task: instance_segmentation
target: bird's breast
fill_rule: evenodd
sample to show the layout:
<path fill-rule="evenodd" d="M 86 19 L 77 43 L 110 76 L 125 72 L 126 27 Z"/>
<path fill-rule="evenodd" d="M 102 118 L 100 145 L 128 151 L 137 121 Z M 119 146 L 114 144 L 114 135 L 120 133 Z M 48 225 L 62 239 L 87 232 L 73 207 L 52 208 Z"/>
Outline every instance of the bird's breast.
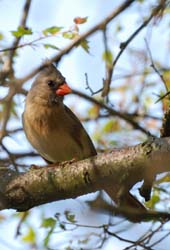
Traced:
<path fill-rule="evenodd" d="M 42 113 L 39 112 L 41 111 L 37 111 L 36 115 L 31 112 L 25 112 L 23 116 L 24 123 L 24 127 L 26 132 L 26 136 L 32 145 L 38 152 L 42 157 L 51 162 L 59 162 L 71 160 L 74 158 L 78 160 L 85 158 L 85 154 L 81 145 L 77 142 L 73 136 L 72 132 L 75 130 L 73 124 L 68 124 L 68 119 L 64 115 L 60 115 L 55 112 L 51 112 L 50 110 L 46 110 Z"/>

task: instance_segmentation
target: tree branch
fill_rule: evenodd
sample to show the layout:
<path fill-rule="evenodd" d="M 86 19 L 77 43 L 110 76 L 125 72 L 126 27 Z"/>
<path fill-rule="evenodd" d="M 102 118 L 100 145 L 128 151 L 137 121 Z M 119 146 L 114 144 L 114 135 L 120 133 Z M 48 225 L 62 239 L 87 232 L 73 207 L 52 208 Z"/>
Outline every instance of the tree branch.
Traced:
<path fill-rule="evenodd" d="M 17 92 L 18 87 L 14 84 L 12 84 L 7 95 L 6 100 L 3 100 L 4 102 L 5 107 L 4 110 L 2 117 L 3 117 L 2 122 L 2 124 L 0 132 L 0 142 L 1 142 L 6 133 L 6 129 L 7 125 L 10 115 L 12 105 L 13 97 Z M 2 72 L 0 72 L 0 79 L 3 83 L 6 78 L 8 76 L 12 78 L 13 78 L 13 67 L 12 67 L 14 55 L 15 55 L 15 50 L 11 50 L 13 51 L 9 51 L 9 55 L 4 63 Z M 26 0 L 23 10 L 23 12 L 20 23 L 20 26 L 25 27 L 29 11 L 31 3 L 31 0 Z M 13 47 L 17 47 L 20 41 L 21 37 L 16 37 L 13 43 Z M 16 86 L 16 90 L 15 88 Z"/>
<path fill-rule="evenodd" d="M 162 4 L 161 2 L 157 7 L 153 9 L 153 10 L 149 17 L 140 25 L 126 41 L 120 44 L 120 50 L 115 59 L 113 62 L 112 67 L 110 69 L 108 77 L 109 76 L 104 82 L 104 86 L 103 88 L 102 95 L 103 97 L 108 95 L 110 88 L 111 80 L 114 72 L 115 66 L 117 63 L 120 57 L 127 47 L 136 36 L 140 33 L 142 29 L 146 27 L 147 25 L 152 19 L 155 15 L 157 15 L 160 10 L 163 7 Z"/>
<path fill-rule="evenodd" d="M 113 189 L 120 190 L 120 189 L 130 190 L 134 184 L 146 178 L 152 178 L 152 175 L 168 171 L 170 170 L 170 137 L 166 138 L 151 138 L 146 142 L 133 147 L 113 150 L 112 152 L 102 154 L 82 161 L 58 165 L 56 164 L 35 170 L 31 170 L 25 173 L 20 173 L 4 168 L 0 169 L 0 198 L 0 209 L 12 208 L 21 211 L 25 211 L 32 207 L 42 204 L 63 199 L 72 198 L 98 190 L 103 188 L 105 184 L 113 184 Z"/>
<path fill-rule="evenodd" d="M 29 74 L 20 80 L 20 84 L 22 84 L 34 76 L 39 72 L 42 67 L 47 66 L 54 62 L 58 63 L 63 56 L 66 55 L 74 48 L 83 40 L 98 31 L 101 30 L 105 29 L 105 28 L 109 22 L 113 20 L 116 17 L 130 6 L 136 0 L 126 0 L 115 10 L 112 12 L 104 19 L 96 25 L 87 31 L 82 34 L 78 37 L 71 43 L 63 49 L 56 55 L 47 61 L 46 61 L 40 66 L 35 69 Z"/>
<path fill-rule="evenodd" d="M 23 8 L 23 13 L 20 21 L 20 25 L 18 26 L 22 27 L 25 27 L 26 25 L 27 19 L 29 12 L 29 11 L 31 4 L 31 0 L 26 0 L 25 4 Z M 13 58 L 15 54 L 15 50 L 11 50 L 9 54 L 9 69 L 13 68 L 12 67 Z M 17 48 L 17 46 L 18 46 L 21 39 L 21 37 L 17 37 L 14 41 L 12 47 Z"/>
<path fill-rule="evenodd" d="M 151 135 L 149 131 L 142 127 L 131 117 L 130 116 L 115 110 L 116 109 L 111 108 L 105 104 L 85 94 L 79 91 L 75 90 L 73 90 L 73 94 L 75 94 L 86 99 L 87 100 L 97 105 L 102 108 L 103 108 L 108 111 L 110 115 L 116 116 L 124 120 L 130 124 L 132 125 L 132 127 L 139 130 L 147 135 Z"/>

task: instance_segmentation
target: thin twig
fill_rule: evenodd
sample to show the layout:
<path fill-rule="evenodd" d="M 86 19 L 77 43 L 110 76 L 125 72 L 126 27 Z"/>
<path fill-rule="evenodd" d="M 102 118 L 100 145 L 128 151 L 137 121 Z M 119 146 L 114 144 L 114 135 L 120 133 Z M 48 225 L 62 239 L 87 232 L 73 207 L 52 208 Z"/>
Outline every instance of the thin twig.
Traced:
<path fill-rule="evenodd" d="M 115 10 L 112 12 L 106 18 L 90 29 L 86 32 L 85 32 L 74 40 L 73 41 L 72 43 L 71 43 L 63 49 L 56 55 L 54 56 L 50 59 L 39 66 L 26 76 L 20 79 L 19 80 L 20 84 L 22 84 L 37 74 L 41 69 L 42 68 L 49 65 L 54 62 L 58 63 L 64 55 L 66 55 L 74 48 L 83 40 L 90 36 L 99 30 L 104 30 L 107 25 L 107 24 L 115 18 L 121 13 L 127 9 L 135 0 L 126 0 Z"/>
<path fill-rule="evenodd" d="M 17 87 L 16 90 L 14 85 L 11 85 L 10 90 L 9 88 L 8 100 L 6 100 L 5 105 L 5 109 L 4 109 L 2 125 L 0 133 L 0 142 L 1 142 L 6 133 L 6 128 L 10 115 L 12 104 L 13 97 L 16 93 L 17 91 Z M 1 74 L 3 75 L 3 81 L 7 75 L 10 73 L 13 79 L 13 67 L 12 69 L 13 58 L 15 54 L 15 50 L 11 50 L 13 51 L 10 51 L 9 56 L 6 62 L 5 63 L 5 74 Z M 25 26 L 29 11 L 31 2 L 31 0 L 27 0 L 24 6 L 23 10 L 23 14 L 21 19 L 20 26 L 25 27 Z M 13 47 L 17 47 L 21 38 L 22 37 L 18 37 L 14 40 Z"/>
<path fill-rule="evenodd" d="M 126 41 L 120 44 L 120 50 L 113 63 L 112 66 L 110 74 L 110 78 L 106 81 L 103 89 L 102 96 L 107 96 L 109 92 L 110 88 L 111 80 L 114 72 L 115 66 L 117 63 L 120 57 L 125 50 L 126 48 L 130 43 L 138 34 L 142 29 L 146 27 L 146 26 L 152 19 L 160 10 L 162 6 L 162 4 L 159 4 L 152 12 L 151 14 L 135 31 Z"/>
<path fill-rule="evenodd" d="M 152 248 L 148 247 L 145 245 L 141 243 L 134 240 L 135 241 L 127 239 L 122 237 L 117 234 L 114 234 L 116 233 L 110 231 L 107 229 L 106 231 L 109 235 L 114 237 L 120 241 L 121 241 L 131 244 L 129 247 L 123 249 L 125 250 L 132 249 L 133 246 L 139 246 L 143 248 L 143 249 L 152 250 L 153 250 Z"/>
<path fill-rule="evenodd" d="M 158 99 L 155 103 L 157 103 L 161 100 L 165 98 L 165 97 L 169 95 L 170 91 L 168 89 L 168 85 L 167 87 L 166 81 L 163 76 L 157 68 L 154 62 L 151 51 L 149 47 L 149 45 L 146 39 L 145 40 L 146 46 L 151 62 L 151 66 L 155 72 L 159 77 L 163 83 L 166 89 L 167 93 L 159 98 Z M 170 115 L 169 117 L 170 113 L 170 108 L 166 108 L 168 109 L 164 112 L 164 115 L 161 130 L 160 128 L 161 137 L 168 137 L 170 134 Z M 170 95 L 169 98 L 170 100 Z"/>
<path fill-rule="evenodd" d="M 36 46 L 36 43 L 42 40 L 43 40 L 56 36 L 54 35 L 47 35 L 45 36 L 41 36 L 29 42 L 24 43 L 20 44 L 18 44 L 18 45 L 14 47 L 14 46 L 6 48 L 0 50 L 0 53 L 3 52 L 15 50 L 28 46 Z"/>
<path fill-rule="evenodd" d="M 152 136 L 151 135 L 146 129 L 142 127 L 136 122 L 131 118 L 130 117 L 123 114 L 122 113 L 115 110 L 111 108 L 105 104 L 83 93 L 76 90 L 73 90 L 73 93 L 79 96 L 84 98 L 89 101 L 94 103 L 100 107 L 105 109 L 106 110 L 112 115 L 116 116 L 124 120 L 133 126 L 134 128 L 139 130 L 147 135 L 148 135 Z"/>
<path fill-rule="evenodd" d="M 1 146 L 6 153 L 7 153 L 10 160 L 16 171 L 18 172 L 18 167 L 16 163 L 15 164 L 15 160 L 13 156 L 9 151 L 4 145 L 1 141 L 0 145 L 1 143 Z"/>
<path fill-rule="evenodd" d="M 20 27 L 24 27 L 25 28 L 29 12 L 31 4 L 31 0 L 26 0 L 23 10 L 23 13 L 21 19 L 19 27 L 20 25 Z M 11 69 L 12 68 L 13 58 L 15 54 L 15 50 L 11 50 L 9 54 L 9 60 L 8 58 L 9 62 L 8 62 L 9 64 L 9 69 Z M 21 39 L 21 37 L 16 37 L 16 38 L 13 43 L 12 47 L 17 48 L 18 45 Z"/>
<path fill-rule="evenodd" d="M 27 210 L 26 212 L 22 212 L 21 215 L 19 222 L 16 228 L 15 238 L 16 236 L 16 238 L 21 235 L 21 232 L 20 232 L 22 225 L 26 219 L 29 213 Z"/>
<path fill-rule="evenodd" d="M 36 153 L 31 151 L 32 152 L 18 153 L 13 154 L 11 151 L 10 153 L 11 155 L 15 160 L 28 157 L 37 157 L 40 155 Z M 5 158 L 0 160 L 2 161 L 0 162 L 7 163 L 9 162 L 9 158 Z"/>
<path fill-rule="evenodd" d="M 105 28 L 103 31 L 103 39 L 105 51 L 105 66 L 106 76 L 104 80 L 103 78 L 103 87 L 102 94 L 103 96 L 104 87 L 105 89 L 105 84 L 107 85 L 108 82 L 111 82 L 112 74 L 112 64 L 109 60 L 109 53 L 110 53 L 109 51 L 107 39 L 107 31 Z M 108 95 L 107 97 L 107 102 L 108 100 Z"/>
<path fill-rule="evenodd" d="M 123 115 L 128 116 L 130 117 L 128 118 L 135 119 L 133 118 L 138 119 L 152 119 L 158 121 L 162 121 L 162 117 L 159 117 L 147 114 L 134 113 L 121 112 Z M 81 116 L 79 117 L 82 122 L 89 122 L 93 120 L 96 120 L 106 118 L 108 118 L 112 115 L 110 114 L 100 114 L 99 112 L 98 116 L 94 117 L 81 117 Z"/>
<path fill-rule="evenodd" d="M 12 97 L 8 100 L 9 101 L 5 103 L 5 107 L 3 112 L 1 124 L 2 124 L 0 130 L 0 143 L 6 134 L 6 129 L 8 121 L 10 117 L 10 115 L 12 104 Z"/>
<path fill-rule="evenodd" d="M 165 239 L 167 239 L 167 235 L 168 237 L 170 234 L 170 232 L 167 233 L 158 240 L 156 241 L 152 244 L 151 243 L 151 247 L 157 245 L 158 244 Z"/>
<path fill-rule="evenodd" d="M 166 82 L 162 74 L 161 72 L 160 74 L 160 72 L 157 68 L 154 62 L 150 48 L 148 43 L 146 39 L 145 40 L 146 47 L 149 55 L 149 57 L 151 61 L 151 65 L 150 65 L 158 76 L 159 76 L 163 83 L 166 89 L 167 92 L 168 90 L 168 86 L 167 88 Z M 161 98 L 162 100 L 162 97 Z M 158 103 L 158 100 L 157 101 Z"/>
<path fill-rule="evenodd" d="M 86 85 L 85 89 L 89 90 L 91 94 L 91 96 L 92 96 L 100 92 L 101 92 L 101 90 L 93 91 L 93 90 L 90 85 L 88 80 L 88 76 L 86 72 L 85 75 L 85 81 Z"/>

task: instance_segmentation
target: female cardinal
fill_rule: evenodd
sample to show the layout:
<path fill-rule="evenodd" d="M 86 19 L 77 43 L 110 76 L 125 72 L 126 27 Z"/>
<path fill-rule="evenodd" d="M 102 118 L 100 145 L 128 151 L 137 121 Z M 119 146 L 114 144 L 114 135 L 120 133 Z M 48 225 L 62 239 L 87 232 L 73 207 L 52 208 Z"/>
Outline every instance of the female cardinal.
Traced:
<path fill-rule="evenodd" d="M 74 159 L 81 160 L 96 155 L 97 153 L 93 144 L 89 136 L 82 125 L 79 120 L 69 108 L 63 104 L 64 95 L 71 93 L 71 89 L 67 84 L 64 78 L 54 65 L 50 65 L 43 68 L 35 80 L 27 96 L 26 101 L 25 110 L 23 114 L 23 124 L 26 136 L 32 145 L 47 162 L 52 163 L 67 161 Z M 145 209 L 143 205 L 128 192 L 122 201 L 123 205 L 135 208 Z M 105 189 L 114 201 L 117 201 L 116 192 L 115 187 L 111 188 L 107 186 Z"/>

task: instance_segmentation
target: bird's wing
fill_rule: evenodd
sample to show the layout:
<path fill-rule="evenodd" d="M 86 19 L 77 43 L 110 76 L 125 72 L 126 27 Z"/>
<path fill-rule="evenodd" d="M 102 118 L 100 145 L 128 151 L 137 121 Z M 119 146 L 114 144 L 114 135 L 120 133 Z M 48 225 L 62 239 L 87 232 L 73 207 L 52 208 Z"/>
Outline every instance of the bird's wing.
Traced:
<path fill-rule="evenodd" d="M 83 158 L 86 158 L 90 156 L 93 156 L 97 154 L 96 150 L 93 144 L 91 139 L 84 128 L 80 121 L 74 113 L 66 106 L 65 107 L 65 111 L 69 117 L 73 122 L 72 121 L 71 131 L 72 129 L 71 133 L 74 139 L 82 148 L 84 144 L 85 145 L 88 146 L 90 154 L 87 156 Z"/>

